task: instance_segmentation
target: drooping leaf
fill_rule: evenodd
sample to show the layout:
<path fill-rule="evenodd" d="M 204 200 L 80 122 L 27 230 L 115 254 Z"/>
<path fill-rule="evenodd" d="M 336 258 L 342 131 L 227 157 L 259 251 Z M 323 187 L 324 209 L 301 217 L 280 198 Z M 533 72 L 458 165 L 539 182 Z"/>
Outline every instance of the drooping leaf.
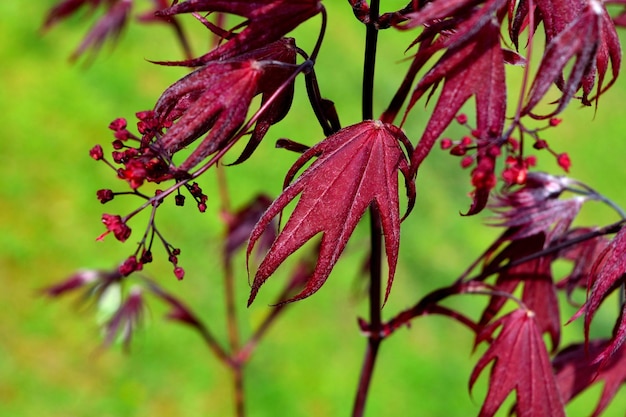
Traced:
<path fill-rule="evenodd" d="M 488 327 L 479 335 L 478 342 L 491 339 L 498 328 L 502 328 L 500 332 L 485 353 L 479 360 L 470 377 L 470 390 L 480 374 L 489 363 L 493 362 L 490 376 L 488 393 L 480 412 L 480 417 L 489 417 L 494 415 L 511 392 L 516 391 L 516 416 L 521 417 L 565 416 L 563 407 L 546 348 L 532 312 L 518 309 L 501 318 Z"/>
<path fill-rule="evenodd" d="M 239 210 L 233 213 L 226 213 L 222 216 L 226 218 L 227 229 L 227 233 L 224 244 L 224 256 L 226 260 L 230 260 L 236 251 L 241 248 L 246 244 L 251 232 L 258 221 L 269 206 L 272 201 L 266 194 L 259 195 Z M 275 229 L 270 225 L 261 239 L 261 245 L 268 248 L 275 238 Z"/>
<path fill-rule="evenodd" d="M 565 231 L 579 212 L 583 203 L 587 200 L 583 197 L 579 196 L 574 198 L 564 199 L 549 199 L 532 206 L 519 206 L 502 213 L 500 213 L 501 221 L 498 225 L 507 226 L 515 230 L 514 234 L 509 237 L 511 239 L 519 239 L 533 235 L 543 231 L 549 234 L 558 234 Z M 554 225 L 557 232 L 549 233 Z"/>
<path fill-rule="evenodd" d="M 399 212 L 398 179 L 399 171 L 405 177 L 409 199 L 409 211 L 414 203 L 415 191 L 407 160 L 401 146 L 410 147 L 407 139 L 399 128 L 377 121 L 369 120 L 344 128 L 306 151 L 288 172 L 285 184 L 289 184 L 303 165 L 314 157 L 319 158 L 284 190 L 263 216 L 251 234 L 247 252 L 249 257 L 262 232 L 273 218 L 280 214 L 286 206 L 300 195 L 300 199 L 291 215 L 256 272 L 252 286 L 249 304 L 253 301 L 261 286 L 289 256 L 315 235 L 322 233 L 319 255 L 315 269 L 306 286 L 300 293 L 287 301 L 294 301 L 310 296 L 323 285 L 337 261 L 355 227 L 367 208 L 372 204 L 379 210 L 389 268 L 387 291 L 388 296 L 398 258 L 400 217 Z"/>
<path fill-rule="evenodd" d="M 428 123 L 411 159 L 412 165 L 416 170 L 428 154 L 436 141 L 455 117 L 461 107 L 470 97 L 475 96 L 477 117 L 477 131 L 479 152 L 478 159 L 478 167 L 473 174 L 473 182 L 476 188 L 473 205 L 467 214 L 474 214 L 483 209 L 487 202 L 487 196 L 495 184 L 493 173 L 495 163 L 489 153 L 489 145 L 501 137 L 504 124 L 506 105 L 506 89 L 504 67 L 505 61 L 500 42 L 500 29 L 499 22 L 502 18 L 493 13 L 477 31 L 471 32 L 471 37 L 455 44 L 449 48 L 431 70 L 427 72 L 417 85 L 408 104 L 407 113 L 426 92 L 435 88 L 443 81 L 443 86 L 439 97 Z M 423 53 L 431 53 L 427 49 Z"/>
<path fill-rule="evenodd" d="M 43 29 L 48 29 L 60 21 L 65 19 L 74 14 L 84 6 L 89 6 L 91 13 L 101 4 L 102 0 L 65 0 L 58 3 L 49 10 L 47 15 L 43 24 Z"/>
<path fill-rule="evenodd" d="M 621 51 L 614 25 L 602 2 L 597 0 L 568 3 L 549 0 L 537 0 L 536 4 L 544 24 L 547 45 L 539 68 L 528 95 L 522 114 L 530 114 L 554 82 L 563 92 L 556 109 L 539 117 L 547 119 L 562 111 L 578 90 L 582 88 L 582 103 L 588 105 L 604 91 L 613 84 L 618 74 L 621 61 Z M 611 61 L 612 79 L 604 86 L 604 78 Z M 565 67 L 573 59 L 573 65 L 566 80 L 563 74 Z M 589 98 L 593 88 L 597 83 L 597 92 L 594 98 Z"/>
<path fill-rule="evenodd" d="M 289 109 L 293 96 L 293 81 L 289 81 L 291 75 L 297 71 L 295 64 L 295 46 L 292 39 L 282 39 L 257 50 L 246 53 L 230 60 L 212 61 L 176 82 L 162 94 L 155 106 L 155 111 L 161 123 L 166 125 L 176 121 L 157 142 L 159 149 L 172 155 L 192 143 L 202 135 L 208 132 L 206 136 L 187 159 L 178 167 L 182 170 L 190 170 L 208 156 L 219 150 L 230 141 L 233 135 L 243 124 L 254 96 L 262 93 L 262 105 L 266 103 L 273 97 L 272 101 L 259 118 L 247 148 L 237 162 L 240 162 L 249 156 L 260 142 L 271 125 L 283 118 Z M 274 95 L 285 83 L 287 87 L 274 98 Z"/>
<path fill-rule="evenodd" d="M 65 0 L 54 7 L 50 10 L 44 23 L 44 29 L 48 28 L 60 21 L 67 18 L 75 13 L 84 6 L 88 5 L 91 13 L 96 10 L 103 2 L 106 9 L 104 13 L 96 22 L 71 56 L 74 59 L 83 54 L 88 48 L 92 48 L 96 51 L 100 48 L 106 39 L 117 39 L 124 28 L 128 19 L 133 3 L 129 0 Z"/>
<path fill-rule="evenodd" d="M 622 345 L 612 356 L 605 361 L 597 359 L 609 346 L 609 340 L 599 340 L 590 342 L 572 345 L 562 350 L 553 360 L 553 365 L 559 390 L 563 400 L 566 404 L 593 384 L 604 382 L 601 396 L 595 408 L 591 417 L 598 417 L 606 408 L 622 386 L 626 383 L 626 345 Z"/>
<path fill-rule="evenodd" d="M 593 282 L 590 282 L 591 287 L 587 301 L 583 307 L 585 315 L 585 329 L 586 337 L 588 338 L 591 322 L 595 314 L 602 303 L 610 293 L 626 284 L 626 228 L 622 228 L 598 257 L 594 263 L 592 271 Z M 605 356 L 618 349 L 623 345 L 626 340 L 626 318 L 624 312 L 626 309 L 626 303 L 623 307 L 624 310 L 615 335 L 608 352 L 605 352 Z"/>
<path fill-rule="evenodd" d="M 608 244 L 609 240 L 603 236 L 597 236 L 593 238 L 584 240 L 559 252 L 559 258 L 567 260 L 573 263 L 572 271 L 557 283 L 557 289 L 564 289 L 570 299 L 575 288 L 588 288 L 590 279 L 592 279 L 592 268 L 595 260 Z M 597 230 L 597 228 L 576 228 L 569 231 L 563 238 L 565 240 L 577 239 Z"/>
<path fill-rule="evenodd" d="M 186 76 L 171 86 L 162 94 L 155 107 L 156 115 L 163 121 L 178 119 L 157 142 L 160 150 L 172 155 L 186 147 L 208 131 L 208 134 L 192 153 L 179 167 L 182 171 L 191 169 L 208 156 L 220 149 L 242 125 L 247 115 L 250 104 L 257 90 L 257 86 L 263 72 L 263 66 L 257 61 L 228 61 L 210 63 Z"/>
<path fill-rule="evenodd" d="M 443 48 L 453 48 L 475 36 L 484 26 L 488 25 L 495 15 L 500 15 L 508 0 L 439 0 L 425 3 L 423 7 L 416 11 L 405 15 L 405 20 L 399 25 L 403 29 L 409 29 L 424 25 L 428 26 L 440 21 L 447 20 L 454 23 L 454 29 L 445 34 L 445 39 L 440 46 Z M 501 22 L 501 17 L 497 19 Z"/>
<path fill-rule="evenodd" d="M 510 228 L 506 235 L 506 240 L 520 239 L 543 232 L 546 236 L 546 244 L 552 243 L 553 236 L 558 236 L 567 230 L 578 213 L 586 199 L 580 196 L 567 199 L 559 199 L 560 195 L 565 191 L 570 184 L 570 180 L 566 177 L 559 177 L 540 172 L 528 173 L 525 184 L 519 187 L 510 188 L 496 196 L 492 207 L 497 215 L 497 220 L 493 224 L 497 226 L 504 226 Z"/>
<path fill-rule="evenodd" d="M 242 31 L 235 34 L 224 43 L 201 57 L 192 60 L 164 63 L 170 65 L 199 66 L 216 59 L 228 59 L 278 40 L 294 29 L 303 22 L 319 13 L 323 7 L 319 0 L 186 0 L 158 13 L 162 16 L 171 16 L 183 13 L 200 12 L 221 12 L 246 17 L 245 27 Z"/>

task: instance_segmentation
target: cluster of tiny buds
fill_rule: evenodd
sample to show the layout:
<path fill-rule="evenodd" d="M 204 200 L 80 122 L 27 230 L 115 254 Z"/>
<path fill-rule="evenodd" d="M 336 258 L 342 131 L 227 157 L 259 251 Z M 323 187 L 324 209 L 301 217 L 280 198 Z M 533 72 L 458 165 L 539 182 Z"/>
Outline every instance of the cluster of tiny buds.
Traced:
<path fill-rule="evenodd" d="M 112 163 L 105 158 L 102 146 L 96 145 L 89 152 L 92 159 L 104 162 L 114 170 L 119 178 L 124 180 L 130 185 L 131 191 L 115 192 L 110 189 L 101 189 L 97 191 L 97 198 L 104 205 L 119 195 L 126 194 L 134 195 L 150 201 L 155 210 L 167 196 L 160 190 L 156 190 L 153 198 L 138 191 L 145 182 L 159 183 L 166 180 L 176 180 L 180 187 L 184 187 L 195 201 L 200 212 L 206 212 L 208 198 L 198 183 L 188 183 L 184 176 L 173 167 L 165 156 L 158 153 L 153 143 L 159 136 L 164 128 L 170 127 L 159 123 L 154 111 L 137 112 L 137 129 L 141 136 L 140 138 L 127 129 L 127 121 L 122 118 L 116 119 L 108 125 L 114 133 Z M 178 280 L 183 279 L 185 272 L 178 264 L 179 249 L 169 244 L 157 230 L 153 220 L 151 220 L 144 235 L 135 252 L 119 265 L 118 271 L 121 276 L 127 276 L 142 269 L 145 264 L 152 262 L 153 258 L 151 248 L 155 235 L 160 240 L 167 252 L 169 261 L 174 267 L 174 274 Z M 131 236 L 131 229 L 127 223 L 134 213 L 125 217 L 104 213 L 102 217 L 102 222 L 106 228 L 105 232 L 96 239 L 101 240 L 109 234 L 113 234 L 118 241 L 124 242 Z M 175 205 L 180 206 L 185 205 L 185 196 L 181 194 L 179 188 L 174 198 Z M 114 164 L 123 166 L 118 169 Z M 128 145 L 135 142 L 135 147 Z"/>
<path fill-rule="evenodd" d="M 504 168 L 501 175 L 505 183 L 509 185 L 525 183 L 529 168 L 535 166 L 537 162 L 535 155 L 524 157 L 520 144 L 516 139 L 510 137 L 501 142 L 481 145 L 480 136 L 478 130 L 471 130 L 471 134 L 464 136 L 459 140 L 453 140 L 449 138 L 441 138 L 440 145 L 443 150 L 448 150 L 451 155 L 462 157 L 460 164 L 462 168 L 469 168 L 477 162 L 476 167 L 472 173 L 472 181 L 475 186 L 487 186 L 496 182 L 493 176 L 494 162 L 497 157 L 501 155 L 503 147 L 507 155 Z M 545 128 L 524 132 L 530 134 L 534 141 L 533 148 L 538 150 L 545 149 L 555 156 L 557 164 L 568 173 L 571 164 L 570 158 L 566 152 L 558 154 L 549 147 L 547 142 L 538 136 L 538 132 L 546 128 L 558 126 L 562 120 L 558 118 L 551 118 Z M 467 115 L 461 113 L 455 117 L 458 123 L 469 128 Z M 476 152 L 469 154 L 473 150 L 478 150 L 480 146 L 487 146 L 481 153 Z"/>
<path fill-rule="evenodd" d="M 109 128 L 114 132 L 114 139 L 112 143 L 113 151 L 111 155 L 113 163 L 106 159 L 101 145 L 94 146 L 89 152 L 92 159 L 104 162 L 116 171 L 118 177 L 126 181 L 133 191 L 129 192 L 114 192 L 109 189 L 102 189 L 97 191 L 97 198 L 103 204 L 113 200 L 115 196 L 123 194 L 134 194 L 147 199 L 147 197 L 137 191 L 145 182 L 159 183 L 171 179 L 177 180 L 184 179 L 185 174 L 180 172 L 168 162 L 167 157 L 158 153 L 152 143 L 160 135 L 162 130 L 168 127 L 169 122 L 159 123 L 154 111 L 143 111 L 136 114 L 138 119 L 137 130 L 143 135 L 139 138 L 127 129 L 127 121 L 122 118 L 116 119 L 109 124 Z M 207 197 L 197 183 L 189 184 L 185 183 L 185 187 L 194 199 L 200 212 L 205 212 Z M 184 206 L 185 197 L 179 193 L 175 196 L 175 205 Z M 127 144 L 130 140 L 138 144 L 135 148 Z M 123 165 L 123 167 L 117 168 L 112 163 Z"/>
<path fill-rule="evenodd" d="M 128 276 L 134 272 L 141 271 L 144 265 L 153 261 L 152 251 L 144 247 L 137 251 L 141 251 L 141 254 L 137 253 L 130 256 L 124 260 L 118 268 L 119 273 L 123 276 Z M 174 266 L 173 273 L 178 280 L 182 280 L 184 278 L 185 272 L 183 268 L 178 265 L 178 256 L 180 253 L 180 249 L 175 248 L 166 247 L 169 253 L 168 261 Z"/>

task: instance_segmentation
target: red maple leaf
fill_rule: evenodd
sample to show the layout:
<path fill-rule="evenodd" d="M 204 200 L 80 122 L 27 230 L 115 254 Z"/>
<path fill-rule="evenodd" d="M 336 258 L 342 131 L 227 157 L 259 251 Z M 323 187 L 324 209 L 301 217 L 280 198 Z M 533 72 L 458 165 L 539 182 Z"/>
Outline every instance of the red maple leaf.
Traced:
<path fill-rule="evenodd" d="M 252 99 L 258 94 L 262 94 L 262 104 L 266 103 L 284 84 L 288 86 L 274 100 L 259 118 L 249 144 L 239 162 L 249 156 L 264 136 L 270 126 L 284 117 L 291 103 L 293 96 L 293 81 L 289 81 L 290 76 L 297 71 L 295 64 L 295 46 L 292 39 L 282 39 L 271 44 L 229 60 L 212 61 L 173 84 L 161 96 L 155 106 L 155 111 L 161 124 L 166 125 L 177 121 L 157 142 L 157 146 L 170 156 L 189 145 L 205 133 L 209 132 L 202 142 L 179 167 L 182 171 L 191 169 L 208 156 L 223 148 L 242 125 L 246 118 Z"/>
<path fill-rule="evenodd" d="M 388 296 L 398 258 L 400 223 L 398 187 L 398 170 L 406 180 L 409 212 L 414 203 L 415 191 L 407 159 L 402 149 L 401 143 L 410 154 L 410 144 L 399 128 L 382 122 L 369 120 L 344 128 L 306 151 L 296 162 L 286 176 L 285 184 L 291 183 L 267 210 L 251 234 L 247 252 L 249 258 L 253 248 L 270 221 L 282 212 L 285 207 L 299 195 L 301 196 L 294 210 L 266 256 L 261 263 L 255 275 L 248 304 L 252 303 L 259 289 L 271 274 L 294 252 L 315 235 L 323 233 L 316 267 L 303 290 L 289 301 L 295 301 L 310 296 L 323 285 L 346 245 L 351 234 L 368 206 L 374 204 L 380 213 L 389 270 L 387 289 Z M 296 173 L 315 156 L 319 158 L 291 184 Z"/>
<path fill-rule="evenodd" d="M 595 314 L 602 303 L 610 293 L 626 284 L 626 228 L 622 228 L 598 257 L 594 263 L 592 270 L 589 295 L 585 304 L 577 314 L 576 318 L 583 310 L 585 314 L 585 332 L 586 338 L 588 338 L 591 322 Z M 626 303 L 624 303 L 621 314 L 621 318 L 618 323 L 615 334 L 612 341 L 603 353 L 600 355 L 599 360 L 603 360 L 611 356 L 623 345 L 626 340 Z"/>
<path fill-rule="evenodd" d="M 303 22 L 319 13 L 324 8 L 319 0 L 188 0 L 156 13 L 161 16 L 170 16 L 183 13 L 198 12 L 220 12 L 238 15 L 248 19 L 242 24 L 246 27 L 240 32 L 230 36 L 226 42 L 203 56 L 196 59 L 178 62 L 169 62 L 168 65 L 198 66 L 216 59 L 227 59 L 278 40 L 294 29 Z"/>
<path fill-rule="evenodd" d="M 489 417 L 494 415 L 511 392 L 515 390 L 517 399 L 516 408 L 517 416 L 522 417 L 549 416 L 554 417 L 565 416 L 564 410 L 545 345 L 532 312 L 518 309 L 499 319 L 483 330 L 478 336 L 477 343 L 491 339 L 497 329 L 501 327 L 501 331 L 485 353 L 479 360 L 470 377 L 470 390 L 480 374 L 490 362 L 494 362 L 491 370 L 488 393 L 480 412 L 480 417 Z"/>
<path fill-rule="evenodd" d="M 451 36 L 448 31 L 438 32 L 447 34 L 432 42 L 432 46 L 426 41 L 415 56 L 414 67 L 423 65 L 432 54 L 443 47 L 447 47 L 446 52 L 433 67 L 418 83 L 410 99 L 405 115 L 410 111 L 417 101 L 429 91 L 434 89 L 443 81 L 442 90 L 428 123 L 412 157 L 412 165 L 416 170 L 430 152 L 435 142 L 452 121 L 461 107 L 470 97 L 475 96 L 477 117 L 477 134 L 479 143 L 478 158 L 478 167 L 473 174 L 473 181 L 475 188 L 473 204 L 467 214 L 475 214 L 485 207 L 489 193 L 495 184 L 495 178 L 493 174 L 495 163 L 489 153 L 490 145 L 499 141 L 503 129 L 506 109 L 505 59 L 500 42 L 500 26 L 503 16 L 505 2 L 492 0 L 485 5 L 484 9 L 450 30 Z M 394 102 L 383 117 L 386 121 L 395 111 Z M 419 12 L 414 16 L 418 23 L 423 22 Z M 435 12 L 426 17 L 437 16 Z M 401 98 L 395 97 L 396 104 Z M 407 78 L 412 77 L 411 70 Z M 440 2 L 443 6 L 448 3 Z"/>
<path fill-rule="evenodd" d="M 257 61 L 228 61 L 224 62 L 212 62 L 188 75 L 171 86 L 162 94 L 155 107 L 155 111 L 160 119 L 164 121 L 179 119 L 157 142 L 160 150 L 172 155 L 189 145 L 210 129 L 208 135 L 179 168 L 183 170 L 191 169 L 208 156 L 220 149 L 225 143 L 243 124 L 263 71 L 263 66 Z"/>
<path fill-rule="evenodd" d="M 562 111 L 577 91 L 582 88 L 582 103 L 588 105 L 613 84 L 618 74 L 621 61 L 621 49 L 615 27 L 602 1 L 597 0 L 574 2 L 555 2 L 551 0 L 536 0 L 538 21 L 543 21 L 547 45 L 539 68 L 530 90 L 523 113 L 529 115 L 554 82 L 563 93 L 555 110 L 540 118 L 549 118 Z M 604 86 L 604 78 L 609 66 L 609 60 L 611 65 L 612 79 Z M 566 80 L 563 73 L 567 65 L 573 58 L 573 65 Z M 528 6 L 518 8 L 518 14 L 525 16 L 528 12 Z M 595 97 L 589 98 L 597 78 L 597 91 Z M 521 25 L 513 29 L 512 38 L 516 39 Z M 517 16 L 518 22 L 523 17 Z"/>
<path fill-rule="evenodd" d="M 605 381 L 601 396 L 591 417 L 598 417 L 604 410 L 615 396 L 622 385 L 626 383 L 626 346 L 622 346 L 606 361 L 598 361 L 598 356 L 605 352 L 609 345 L 609 340 L 598 340 L 587 344 L 583 343 L 569 346 L 561 351 L 553 360 L 553 365 L 556 375 L 556 379 L 563 401 L 567 403 L 593 384 Z"/>
<path fill-rule="evenodd" d="M 575 288 L 588 288 L 594 262 L 602 251 L 606 248 L 609 242 L 608 238 L 601 236 L 596 237 L 585 240 L 576 245 L 571 246 L 559 252 L 559 258 L 564 259 L 573 263 L 572 271 L 565 277 L 560 280 L 557 284 L 557 289 L 563 289 L 572 303 L 571 296 Z M 567 233 L 564 239 L 574 239 L 599 230 L 596 228 L 574 228 Z"/>
<path fill-rule="evenodd" d="M 107 10 L 96 22 L 82 41 L 78 48 L 72 54 L 71 59 L 75 59 L 86 51 L 90 47 L 97 51 L 102 45 L 107 38 L 117 39 L 125 26 L 132 7 L 132 0 L 65 0 L 56 5 L 49 11 L 43 26 L 46 30 L 58 22 L 76 13 L 84 6 L 89 6 L 90 12 L 94 12 L 101 4 Z"/>

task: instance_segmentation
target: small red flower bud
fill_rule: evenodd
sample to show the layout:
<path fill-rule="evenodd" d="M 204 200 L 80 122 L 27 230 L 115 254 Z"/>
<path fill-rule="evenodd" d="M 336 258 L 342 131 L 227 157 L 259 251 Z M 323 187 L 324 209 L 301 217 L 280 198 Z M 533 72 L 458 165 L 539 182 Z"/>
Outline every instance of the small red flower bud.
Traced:
<path fill-rule="evenodd" d="M 137 160 L 132 160 L 127 163 L 125 169 L 119 170 L 118 175 L 121 175 L 121 178 L 126 180 L 133 189 L 139 188 L 143 183 L 147 176 L 147 172 L 144 165 L 141 161 Z"/>
<path fill-rule="evenodd" d="M 115 131 L 123 130 L 127 127 L 127 123 L 126 119 L 122 118 L 117 118 L 110 123 L 108 127 L 112 130 Z"/>
<path fill-rule="evenodd" d="M 489 147 L 488 152 L 489 156 L 496 157 L 500 156 L 501 154 L 501 150 L 499 147 L 494 145 L 494 146 Z"/>
<path fill-rule="evenodd" d="M 198 206 L 199 211 L 202 213 L 204 213 L 205 212 L 207 208 L 206 204 L 202 203 L 199 203 Z"/>
<path fill-rule="evenodd" d="M 131 233 L 131 229 L 124 223 L 119 215 L 102 214 L 102 221 L 106 228 L 107 228 L 107 232 L 99 237 L 98 240 L 101 240 L 104 236 L 110 232 L 113 232 L 117 240 L 123 242 L 127 240 Z"/>
<path fill-rule="evenodd" d="M 183 268 L 181 267 L 175 267 L 174 270 L 174 274 L 178 280 L 182 280 L 184 277 L 185 272 Z"/>
<path fill-rule="evenodd" d="M 100 145 L 96 145 L 89 151 L 91 158 L 93 158 L 95 160 L 101 160 L 103 157 L 103 150 L 101 146 Z"/>
<path fill-rule="evenodd" d="M 466 168 L 472 165 L 474 158 L 471 156 L 465 156 L 461 161 L 461 166 L 462 168 Z"/>
<path fill-rule="evenodd" d="M 448 138 L 443 138 L 440 143 L 441 147 L 441 149 L 445 150 L 451 148 L 453 144 L 452 140 Z"/>
<path fill-rule="evenodd" d="M 119 273 L 123 275 L 123 276 L 127 276 L 131 274 L 131 273 L 141 269 L 141 264 L 137 262 L 137 260 L 135 256 L 130 256 L 120 265 L 118 269 Z"/>
<path fill-rule="evenodd" d="M 152 110 L 149 110 L 145 111 L 141 111 L 136 113 L 136 117 L 140 120 L 144 121 L 154 119 L 155 117 L 155 112 Z"/>
<path fill-rule="evenodd" d="M 569 170 L 571 166 L 571 161 L 567 153 L 562 153 L 558 155 L 557 156 L 557 164 L 567 172 L 569 172 Z"/>
<path fill-rule="evenodd" d="M 97 191 L 97 197 L 99 201 L 103 204 L 104 204 L 109 201 L 110 201 L 114 198 L 114 194 L 112 190 L 108 189 L 102 189 Z"/>
<path fill-rule="evenodd" d="M 138 129 L 139 133 L 144 134 L 148 131 L 149 127 L 149 124 L 143 121 L 139 121 L 137 124 L 137 131 Z"/>
<path fill-rule="evenodd" d="M 558 126 L 562 121 L 562 119 L 554 117 L 549 120 L 549 125 L 553 127 Z"/>
<path fill-rule="evenodd" d="M 468 136 L 464 136 L 461 140 L 461 145 L 466 146 L 466 147 L 472 144 L 473 142 L 472 138 L 471 138 Z"/>
<path fill-rule="evenodd" d="M 517 165 L 517 159 L 515 156 L 509 155 L 508 155 L 505 160 L 505 164 L 510 165 L 508 166 L 513 166 Z"/>
<path fill-rule="evenodd" d="M 176 256 L 172 254 L 173 255 L 170 255 L 168 259 L 170 263 L 174 264 L 175 266 L 178 262 L 178 260 L 177 256 Z"/>
<path fill-rule="evenodd" d="M 175 196 L 175 202 L 176 206 L 184 206 L 185 196 L 181 195 L 183 194 L 179 194 Z"/>
<path fill-rule="evenodd" d="M 450 154 L 451 154 L 455 156 L 461 156 L 465 155 L 467 151 L 465 146 L 461 145 L 457 145 L 452 148 L 451 147 Z"/>
<path fill-rule="evenodd" d="M 463 125 L 467 123 L 468 119 L 467 115 L 462 113 L 458 115 L 457 114 L 456 119 L 458 123 Z"/>
<path fill-rule="evenodd" d="M 202 194 L 202 190 L 198 183 L 194 182 L 189 189 L 190 193 L 195 197 L 200 197 Z"/>
<path fill-rule="evenodd" d="M 112 157 L 115 163 L 123 163 L 124 161 L 125 153 L 123 152 L 114 151 L 113 153 L 112 151 Z"/>
<path fill-rule="evenodd" d="M 117 139 L 123 141 L 125 141 L 134 136 L 126 129 L 122 129 L 120 130 L 115 131 L 114 136 Z"/>
<path fill-rule="evenodd" d="M 153 261 L 153 257 L 152 252 L 148 250 L 144 250 L 141 256 L 140 261 L 143 264 L 149 263 Z"/>
<path fill-rule="evenodd" d="M 548 146 L 547 142 L 545 140 L 539 139 L 534 143 L 533 147 L 538 150 L 547 148 Z"/>

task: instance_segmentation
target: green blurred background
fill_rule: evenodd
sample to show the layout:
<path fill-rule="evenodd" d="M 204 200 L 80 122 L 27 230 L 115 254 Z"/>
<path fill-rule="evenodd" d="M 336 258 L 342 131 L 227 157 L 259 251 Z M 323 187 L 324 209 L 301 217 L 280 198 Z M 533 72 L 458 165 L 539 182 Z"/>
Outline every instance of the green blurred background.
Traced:
<path fill-rule="evenodd" d="M 98 142 L 107 149 L 112 136 L 105 126 L 117 116 L 132 120 L 134 112 L 151 108 L 161 92 L 185 72 L 180 68 L 160 68 L 145 61 L 180 58 L 167 27 L 130 25 L 115 50 L 107 45 L 91 65 L 69 63 L 67 58 L 88 27 L 75 18 L 43 35 L 38 29 L 53 0 L 34 2 L 4 1 L 0 3 L 0 113 L 3 138 L 0 142 L 0 283 L 0 416 L 231 416 L 230 377 L 193 332 L 160 319 L 164 311 L 156 302 L 151 303 L 144 331 L 136 339 L 129 356 L 117 348 L 102 353 L 97 349 L 101 341 L 93 310 L 80 309 L 71 300 L 51 301 L 38 296 L 39 289 L 65 278 L 78 268 L 110 268 L 134 250 L 132 239 L 124 246 L 111 239 L 96 243 L 95 239 L 103 230 L 99 220 L 102 212 L 126 213 L 138 203 L 132 199 L 118 199 L 103 208 L 94 196 L 97 189 L 123 187 L 108 168 L 88 158 L 88 150 Z M 366 303 L 358 295 L 357 268 L 368 240 L 364 228 L 360 226 L 327 284 L 314 297 L 290 306 L 260 346 L 245 372 L 249 416 L 349 416 L 365 344 L 356 326 L 356 316 L 366 316 Z M 470 397 L 466 384 L 479 352 L 472 354 L 470 333 L 451 321 L 431 316 L 415 322 L 384 342 L 367 406 L 368 416 L 476 416 L 485 391 L 486 373 Z M 499 232 L 482 226 L 485 216 L 465 218 L 458 215 L 468 208 L 468 173 L 458 167 L 459 160 L 437 150 L 419 173 L 417 210 L 404 225 L 401 259 L 392 294 L 383 312 L 386 317 L 409 306 L 429 290 L 453 281 Z M 211 200 L 205 215 L 191 208 L 162 207 L 159 224 L 170 241 L 182 248 L 181 263 L 188 273 L 182 282 L 175 282 L 170 265 L 159 260 L 145 271 L 194 307 L 221 340 L 226 340 L 219 261 L 219 238 L 222 232 L 217 201 Z M 621 82 L 601 99 L 599 110 L 573 108 L 565 112 L 563 124 L 545 135 L 555 149 L 568 152 L 573 159 L 572 176 L 593 186 L 625 208 L 624 178 L 625 124 L 623 101 L 626 83 Z M 330 17 L 326 43 L 318 62 L 318 76 L 324 95 L 335 101 L 344 125 L 358 121 L 362 28 L 352 18 L 346 2 L 326 1 Z M 273 131 L 248 163 L 226 169 L 234 204 L 241 205 L 261 190 L 277 195 L 284 173 L 297 156 L 273 148 L 273 140 L 284 136 L 310 145 L 322 137 L 309 108 L 302 102 L 304 86 L 300 83 L 293 112 Z M 401 53 L 412 35 L 384 33 L 379 53 L 377 96 L 381 111 L 405 71 Z M 243 264 L 237 267 L 241 327 L 247 335 L 267 312 L 283 277 L 272 278 L 251 309 L 244 308 L 249 290 Z M 588 415 L 601 391 L 598 385 L 567 409 L 572 416 Z M 584 210 L 580 222 L 605 224 L 615 220 L 614 214 L 601 206 Z M 607 333 L 615 316 L 615 303 L 600 313 L 595 332 Z M 606 416 L 624 416 L 626 393 L 623 388 Z M 419 132 L 428 113 L 417 110 L 407 124 L 407 132 Z M 542 168 L 560 173 L 552 157 L 539 155 Z M 215 178 L 208 174 L 201 184 L 209 195 L 216 192 Z M 581 327 L 575 322 L 564 336 L 564 344 L 574 340 Z M 299 31 L 316 33 L 320 21 L 315 18 Z M 466 311 L 476 311 L 474 300 L 457 299 Z M 514 84 L 522 70 L 516 67 L 509 73 Z M 405 2 L 394 1 L 384 6 L 390 9 Z M 140 231 L 142 218 L 131 224 Z M 452 130 L 452 138 L 465 133 Z M 562 313 L 566 321 L 572 309 Z"/>

